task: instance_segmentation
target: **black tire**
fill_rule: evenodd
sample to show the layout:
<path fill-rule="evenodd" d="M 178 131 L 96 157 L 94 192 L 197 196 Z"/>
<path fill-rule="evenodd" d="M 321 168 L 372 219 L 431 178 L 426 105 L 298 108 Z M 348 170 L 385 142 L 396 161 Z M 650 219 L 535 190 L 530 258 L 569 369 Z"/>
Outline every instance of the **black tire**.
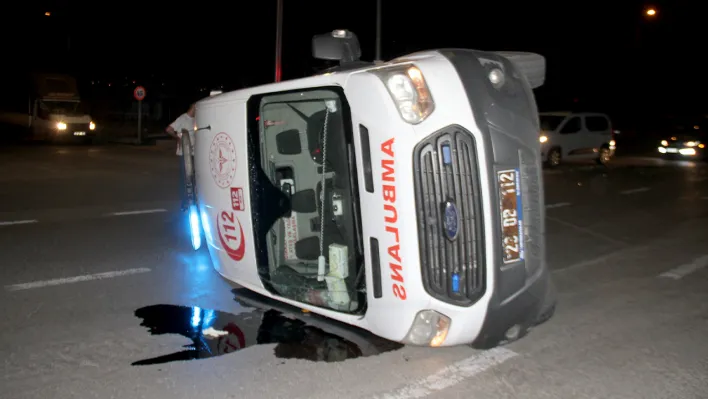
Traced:
<path fill-rule="evenodd" d="M 605 145 L 606 146 L 604 146 L 600 148 L 600 152 L 598 157 L 595 161 L 600 165 L 606 166 L 611 160 L 612 156 L 609 147 Z"/>
<path fill-rule="evenodd" d="M 556 147 L 549 150 L 546 161 L 546 165 L 551 168 L 554 168 L 560 165 L 562 158 L 562 154 L 560 148 Z"/>

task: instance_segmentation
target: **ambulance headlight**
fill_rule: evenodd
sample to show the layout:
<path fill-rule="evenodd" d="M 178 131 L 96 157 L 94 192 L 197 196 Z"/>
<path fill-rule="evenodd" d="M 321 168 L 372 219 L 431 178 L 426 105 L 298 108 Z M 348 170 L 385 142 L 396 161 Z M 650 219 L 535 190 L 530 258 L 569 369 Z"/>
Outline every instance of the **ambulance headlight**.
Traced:
<path fill-rule="evenodd" d="M 434 111 L 435 105 L 422 72 L 417 67 L 410 65 L 400 67 L 386 68 L 373 71 L 383 81 L 395 104 L 402 118 L 408 123 L 413 124 L 417 124 L 423 121 Z"/>
<path fill-rule="evenodd" d="M 67 127 L 66 123 L 62 122 L 58 122 L 57 124 L 56 122 L 56 128 L 59 130 L 66 130 L 67 128 Z"/>
<path fill-rule="evenodd" d="M 447 316 L 432 310 L 423 310 L 417 314 L 407 335 L 404 339 L 404 342 L 412 345 L 437 347 L 443 344 L 447 336 L 451 322 Z"/>

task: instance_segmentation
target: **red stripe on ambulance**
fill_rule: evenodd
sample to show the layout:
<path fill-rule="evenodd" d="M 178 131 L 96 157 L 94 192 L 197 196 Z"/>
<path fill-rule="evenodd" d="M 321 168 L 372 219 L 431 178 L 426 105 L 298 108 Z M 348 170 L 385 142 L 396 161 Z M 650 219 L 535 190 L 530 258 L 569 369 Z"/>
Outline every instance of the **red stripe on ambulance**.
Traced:
<path fill-rule="evenodd" d="M 395 167 L 395 159 L 393 147 L 394 139 L 392 138 L 381 144 L 382 158 L 381 164 L 382 168 L 382 191 L 384 203 L 384 214 L 385 228 L 386 232 L 392 234 L 396 243 L 388 247 L 388 261 L 391 274 L 392 284 L 392 291 L 395 297 L 405 301 L 407 297 L 404 278 L 402 274 L 403 269 L 401 259 L 399 254 L 400 248 L 400 242 L 399 231 L 397 223 L 398 219 L 398 214 L 396 204 Z"/>

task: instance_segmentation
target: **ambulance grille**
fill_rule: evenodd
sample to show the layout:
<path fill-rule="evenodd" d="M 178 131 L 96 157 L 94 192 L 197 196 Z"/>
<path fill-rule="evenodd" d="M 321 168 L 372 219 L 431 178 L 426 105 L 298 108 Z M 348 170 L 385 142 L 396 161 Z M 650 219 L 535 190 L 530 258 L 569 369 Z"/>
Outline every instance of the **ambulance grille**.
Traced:
<path fill-rule="evenodd" d="M 483 250 L 483 230 L 476 149 L 472 135 L 460 126 L 450 126 L 435 133 L 417 145 L 414 151 L 414 181 L 421 267 L 423 284 L 428 294 L 442 301 L 461 306 L 471 306 L 485 293 L 485 276 Z M 446 203 L 454 204 L 457 210 L 458 221 L 456 230 L 445 223 L 446 214 L 445 209 Z"/>

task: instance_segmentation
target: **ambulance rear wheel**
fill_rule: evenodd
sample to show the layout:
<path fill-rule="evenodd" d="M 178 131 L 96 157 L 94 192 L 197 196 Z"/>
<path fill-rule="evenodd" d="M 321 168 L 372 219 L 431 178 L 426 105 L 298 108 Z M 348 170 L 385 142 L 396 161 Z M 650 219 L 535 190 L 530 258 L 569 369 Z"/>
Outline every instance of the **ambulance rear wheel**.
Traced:
<path fill-rule="evenodd" d="M 196 204 L 196 180 L 194 166 L 194 156 L 189 135 L 186 132 L 182 134 L 182 144 L 185 178 L 185 188 L 188 202 L 187 205 L 191 205 Z"/>

